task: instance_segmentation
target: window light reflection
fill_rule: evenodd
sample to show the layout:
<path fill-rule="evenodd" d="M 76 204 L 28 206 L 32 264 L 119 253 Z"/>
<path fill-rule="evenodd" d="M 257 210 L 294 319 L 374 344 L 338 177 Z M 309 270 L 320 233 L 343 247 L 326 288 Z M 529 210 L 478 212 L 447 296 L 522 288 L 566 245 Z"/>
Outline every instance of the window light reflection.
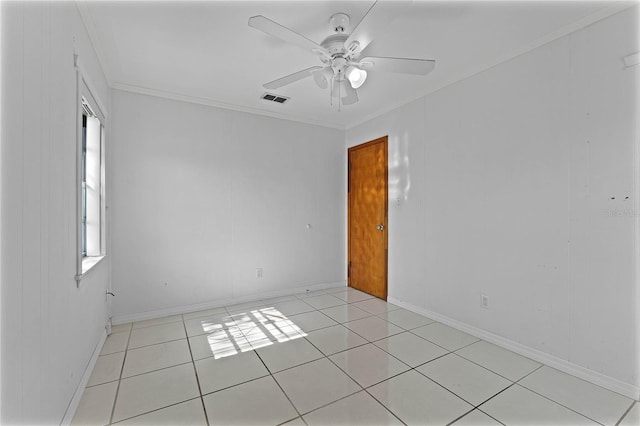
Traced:
<path fill-rule="evenodd" d="M 236 314 L 225 318 L 221 322 L 202 321 L 202 329 L 207 335 L 207 342 L 215 359 L 226 357 L 278 343 L 284 342 L 306 336 L 304 332 L 293 322 L 275 308 L 269 307 Z"/>

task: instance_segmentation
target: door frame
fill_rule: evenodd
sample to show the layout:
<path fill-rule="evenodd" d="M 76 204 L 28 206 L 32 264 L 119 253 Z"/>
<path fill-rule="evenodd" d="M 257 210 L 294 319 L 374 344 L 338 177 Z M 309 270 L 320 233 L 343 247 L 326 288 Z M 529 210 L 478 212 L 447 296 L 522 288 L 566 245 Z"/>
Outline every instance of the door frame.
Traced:
<path fill-rule="evenodd" d="M 388 295 L 388 194 L 389 190 L 388 185 L 388 135 L 348 148 L 347 157 L 347 257 L 347 286 L 351 288 L 351 198 L 350 193 L 351 185 L 351 156 L 352 152 L 376 144 L 382 143 L 384 147 L 384 216 L 383 220 L 384 232 L 383 240 L 384 248 L 384 299 L 386 302 Z"/>

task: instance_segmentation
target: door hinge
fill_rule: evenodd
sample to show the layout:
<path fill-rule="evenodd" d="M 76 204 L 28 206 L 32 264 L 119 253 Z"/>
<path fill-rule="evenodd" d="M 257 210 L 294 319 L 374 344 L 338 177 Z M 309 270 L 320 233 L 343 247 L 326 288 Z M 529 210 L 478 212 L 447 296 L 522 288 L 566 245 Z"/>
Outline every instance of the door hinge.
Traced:
<path fill-rule="evenodd" d="M 348 264 L 348 272 L 347 277 L 349 278 L 351 274 L 350 271 L 351 273 L 351 261 L 349 261 Z"/>

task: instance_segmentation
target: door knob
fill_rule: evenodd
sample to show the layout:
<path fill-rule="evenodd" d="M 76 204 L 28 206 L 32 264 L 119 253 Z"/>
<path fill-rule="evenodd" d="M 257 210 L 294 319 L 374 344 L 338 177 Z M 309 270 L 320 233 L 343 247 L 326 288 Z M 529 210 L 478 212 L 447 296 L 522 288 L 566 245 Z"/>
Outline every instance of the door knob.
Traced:
<path fill-rule="evenodd" d="M 383 231 L 384 229 L 384 225 L 380 224 L 376 226 L 376 229 L 380 231 Z"/>

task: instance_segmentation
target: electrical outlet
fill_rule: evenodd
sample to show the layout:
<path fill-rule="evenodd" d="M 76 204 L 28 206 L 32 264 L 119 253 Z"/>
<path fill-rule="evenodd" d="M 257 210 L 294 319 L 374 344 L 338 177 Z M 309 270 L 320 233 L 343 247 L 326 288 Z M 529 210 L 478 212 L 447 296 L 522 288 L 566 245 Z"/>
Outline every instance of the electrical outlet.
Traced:
<path fill-rule="evenodd" d="M 481 294 L 481 306 L 486 309 L 490 308 L 489 307 L 489 298 L 488 296 L 483 294 L 482 296 Z"/>
<path fill-rule="evenodd" d="M 256 277 L 258 278 L 262 278 L 263 276 L 263 268 L 256 268 Z"/>

